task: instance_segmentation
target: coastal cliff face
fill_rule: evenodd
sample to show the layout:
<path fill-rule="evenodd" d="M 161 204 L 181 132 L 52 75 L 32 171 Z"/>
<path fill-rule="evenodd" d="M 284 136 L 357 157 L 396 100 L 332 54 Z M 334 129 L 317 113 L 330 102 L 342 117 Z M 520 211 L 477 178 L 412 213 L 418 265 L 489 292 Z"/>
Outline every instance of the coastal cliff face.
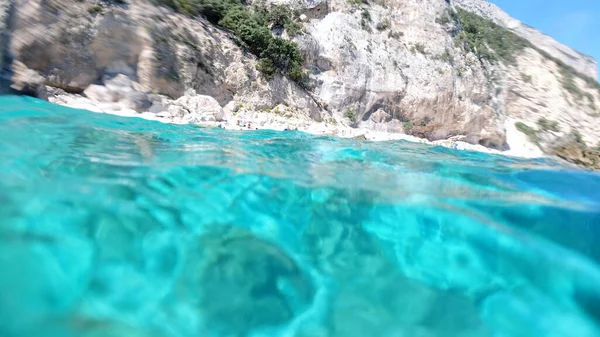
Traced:
<path fill-rule="evenodd" d="M 286 106 L 295 114 L 315 121 L 411 135 L 435 140 L 458 136 L 468 142 L 502 150 L 523 146 L 538 146 L 546 151 L 559 139 L 570 137 L 583 146 L 594 147 L 600 145 L 600 89 L 594 60 L 511 18 L 494 5 L 482 0 L 248 0 L 246 8 L 289 8 L 291 26 L 270 24 L 272 36 L 295 42 L 309 76 L 301 83 L 275 73 L 266 77 L 256 54 L 230 29 L 223 28 L 199 13 L 187 13 L 147 0 L 2 0 L 0 4 L 3 53 L 3 77 L 14 90 L 42 96 L 45 86 L 61 89 L 74 94 L 95 93 L 119 73 L 133 80 L 132 92 L 148 95 L 127 98 L 133 109 L 142 110 L 154 104 L 158 93 L 176 100 L 190 91 L 214 97 L 221 106 L 244 106 L 257 111 L 270 110 L 277 106 Z"/>

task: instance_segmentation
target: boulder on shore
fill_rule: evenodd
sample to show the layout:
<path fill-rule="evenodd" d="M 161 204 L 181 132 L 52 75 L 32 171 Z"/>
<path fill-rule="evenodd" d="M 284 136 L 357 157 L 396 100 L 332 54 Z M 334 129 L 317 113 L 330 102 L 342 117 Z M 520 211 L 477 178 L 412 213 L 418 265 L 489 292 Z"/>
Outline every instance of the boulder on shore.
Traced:
<path fill-rule="evenodd" d="M 216 99 L 210 96 L 200 95 L 190 88 L 186 93 L 186 94 L 178 99 L 169 107 L 169 111 L 173 114 L 179 115 L 183 114 L 184 120 L 189 123 L 194 123 L 212 121 L 219 121 L 223 120 L 224 112 L 222 108 L 216 100 Z"/>
<path fill-rule="evenodd" d="M 153 105 L 146 93 L 135 89 L 135 83 L 125 75 L 119 74 L 109 78 L 105 78 L 104 85 L 99 85 L 93 84 L 89 86 L 84 90 L 83 94 L 92 100 L 103 103 L 117 103 L 127 109 L 134 110 L 138 112 L 145 112 Z"/>

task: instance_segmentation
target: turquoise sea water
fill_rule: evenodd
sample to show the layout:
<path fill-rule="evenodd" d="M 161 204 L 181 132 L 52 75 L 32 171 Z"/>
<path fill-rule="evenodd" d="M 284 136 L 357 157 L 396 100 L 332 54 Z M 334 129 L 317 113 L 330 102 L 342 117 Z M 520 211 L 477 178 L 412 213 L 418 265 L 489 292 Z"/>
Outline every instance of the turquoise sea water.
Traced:
<path fill-rule="evenodd" d="M 547 160 L 523 160 L 403 142 L 376 143 L 313 136 L 297 132 L 236 132 L 187 126 L 176 126 L 67 109 L 29 98 L 0 96 L 0 337 L 173 337 L 262 336 L 343 337 L 600 336 L 600 175 Z"/>

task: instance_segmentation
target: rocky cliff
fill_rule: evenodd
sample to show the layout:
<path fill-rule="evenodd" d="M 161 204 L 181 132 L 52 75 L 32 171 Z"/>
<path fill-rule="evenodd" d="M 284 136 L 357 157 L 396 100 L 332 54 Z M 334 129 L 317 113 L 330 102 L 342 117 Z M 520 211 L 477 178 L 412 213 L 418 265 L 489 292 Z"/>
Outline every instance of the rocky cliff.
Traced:
<path fill-rule="evenodd" d="M 221 25 L 210 10 L 196 12 L 168 1 L 131 0 L 1 0 L 0 5 L 0 25 L 4 57 L 3 76 L 14 90 L 42 96 L 46 86 L 82 95 L 90 86 L 104 86 L 118 75 L 124 75 L 133 80 L 132 92 L 140 95 L 127 98 L 128 105 L 137 110 L 162 110 L 156 104 L 158 94 L 177 99 L 190 90 L 213 97 L 222 106 L 246 106 L 259 112 L 286 105 L 295 114 L 321 121 L 390 132 L 405 133 L 434 140 L 458 135 L 468 142 L 502 150 L 522 146 L 539 146 L 546 150 L 558 139 L 569 135 L 583 146 L 596 147 L 600 140 L 600 89 L 594 60 L 511 18 L 497 7 L 483 0 L 249 0 L 243 5 L 251 12 L 289 8 L 289 25 L 272 21 L 267 22 L 271 34 L 277 39 L 294 42 L 302 57 L 302 67 L 309 73 L 303 83 L 289 78 L 302 77 L 292 70 L 265 72 L 264 53 L 271 49 L 254 48 L 234 25 Z M 115 96 L 99 94 L 98 87 L 86 91 L 99 99 L 115 100 Z M 203 0 L 198 3 L 232 3 L 238 0 Z M 247 12 L 239 12 L 229 18 L 243 20 Z M 271 57 L 267 66 L 278 60 Z"/>
<path fill-rule="evenodd" d="M 575 69 L 577 72 L 594 79 L 598 79 L 597 65 L 594 59 L 558 42 L 551 37 L 511 17 L 497 6 L 486 1 L 476 0 L 453 0 L 456 5 L 474 13 L 489 19 L 503 27 L 532 42 L 538 48 L 544 51 Z"/>

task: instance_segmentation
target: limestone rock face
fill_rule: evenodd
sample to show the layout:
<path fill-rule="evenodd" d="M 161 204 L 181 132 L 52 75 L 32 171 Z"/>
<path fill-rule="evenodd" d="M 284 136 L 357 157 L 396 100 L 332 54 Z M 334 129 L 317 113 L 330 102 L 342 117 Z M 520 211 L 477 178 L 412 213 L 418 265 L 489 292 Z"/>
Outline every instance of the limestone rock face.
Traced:
<path fill-rule="evenodd" d="M 514 123 L 522 122 L 536 132 L 541 146 L 577 131 L 588 146 L 596 146 L 600 139 L 600 92 L 592 81 L 598 77 L 594 60 L 513 19 L 496 6 L 484 0 L 376 0 L 355 4 L 342 0 L 251 0 L 246 4 L 261 6 L 284 5 L 293 8 L 304 32 L 292 38 L 300 48 L 310 79 L 310 91 L 279 75 L 269 80 L 256 70 L 257 58 L 234 43 L 231 34 L 200 17 L 185 16 L 147 0 L 129 0 L 124 4 L 107 1 L 85 0 L 6 0 L 0 3 L 0 35 L 6 62 L 1 76 L 12 86 L 19 85 L 27 92 L 40 83 L 72 93 L 83 93 L 94 100 L 116 102 L 138 111 L 149 111 L 202 121 L 222 118 L 222 105 L 229 113 L 236 107 L 227 105 L 230 101 L 257 112 L 271 110 L 280 105 L 288 107 L 294 117 L 369 128 L 377 131 L 407 133 L 432 140 L 458 137 L 472 143 L 503 150 L 510 148 Z M 490 62 L 457 45 L 454 37 L 460 28 L 458 24 L 439 20 L 458 7 L 485 17 L 528 41 L 532 46 L 519 51 L 514 62 Z M 153 99 L 151 94 L 170 96 L 170 101 Z M 566 73 L 559 62 L 583 76 Z M 289 38 L 287 32 L 280 32 L 284 38 Z"/>
<path fill-rule="evenodd" d="M 30 68 L 45 76 L 48 85 L 72 92 L 81 92 L 100 78 L 105 68 L 110 69 L 123 63 L 134 67 L 141 48 L 135 29 L 134 21 L 124 13 L 114 12 L 93 16 L 88 13 L 91 2 L 30 0 L 32 1 L 14 1 L 11 42 L 10 49 L 13 56 Z"/>
<path fill-rule="evenodd" d="M 14 92 L 47 100 L 48 97 L 45 84 L 45 78 L 35 71 L 26 67 L 25 65 L 18 61 L 13 61 L 10 68 L 12 76 L 10 87 Z"/>
<path fill-rule="evenodd" d="M 577 130 L 588 145 L 596 145 L 600 139 L 600 110 L 597 104 L 600 100 L 600 91 L 576 76 L 572 77 L 573 85 L 569 88 L 570 75 L 556 63 L 556 59 L 588 78 L 597 79 L 597 68 L 594 60 L 515 20 L 496 6 L 483 0 L 396 0 L 374 1 L 367 5 L 352 5 L 344 0 L 328 0 L 325 17 L 310 19 L 305 25 L 306 35 L 295 38 L 311 67 L 316 85 L 314 91 L 340 117 L 351 111 L 355 113 L 359 125 L 381 130 L 381 110 L 393 117 L 385 123 L 401 122 L 405 132 L 432 140 L 461 135 L 469 142 L 503 150 L 508 148 L 505 125 L 508 120 L 522 121 L 542 134 L 548 131 L 539 125 L 541 118 L 556 123 L 563 135 Z M 438 21 L 443 15 L 459 7 L 482 16 L 528 40 L 534 48 L 526 48 L 518 53 L 515 64 L 493 63 L 478 59 L 475 55 L 456 46 L 453 35 L 458 27 Z M 300 12 L 310 10 L 315 2 L 296 2 Z M 271 4 L 287 4 L 286 0 L 263 0 Z"/>
<path fill-rule="evenodd" d="M 104 86 L 94 84 L 89 86 L 84 90 L 83 94 L 92 100 L 104 103 L 109 103 L 117 101 L 117 99 L 112 91 Z"/>
<path fill-rule="evenodd" d="M 102 84 L 105 78 L 122 74 L 141 86 L 135 90 L 167 95 L 174 99 L 183 96 L 188 89 L 213 97 L 222 105 L 233 99 L 237 99 L 256 109 L 270 108 L 278 104 L 292 105 L 320 120 L 321 110 L 313 97 L 286 78 L 277 75 L 273 81 L 267 82 L 256 69 L 256 59 L 236 45 L 225 32 L 200 18 L 194 19 L 174 12 L 168 8 L 155 6 L 150 0 L 137 0 L 119 4 L 103 1 L 81 0 L 13 0 L 13 7 L 6 5 L 6 17 L 2 17 L 5 4 L 0 2 L 0 30 L 12 58 L 43 77 L 46 85 L 62 89 L 70 93 L 82 93 L 91 85 Z M 131 106 L 138 107 L 140 95 L 136 93 Z M 11 72 L 3 72 L 10 85 L 12 76 Z M 10 28 L 5 24 L 9 18 L 12 23 Z"/>
<path fill-rule="evenodd" d="M 0 0 L 0 69 L 2 69 L 4 65 L 4 60 L 8 47 L 8 42 L 10 37 L 10 33 L 8 27 L 8 21 L 10 16 L 11 8 L 11 4 L 9 0 Z"/>

